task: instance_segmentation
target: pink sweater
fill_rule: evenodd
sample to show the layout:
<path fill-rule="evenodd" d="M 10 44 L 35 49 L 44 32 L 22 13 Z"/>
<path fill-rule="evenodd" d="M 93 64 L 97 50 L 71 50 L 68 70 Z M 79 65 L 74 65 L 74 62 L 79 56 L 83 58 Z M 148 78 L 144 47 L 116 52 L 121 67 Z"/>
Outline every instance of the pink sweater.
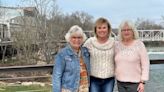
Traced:
<path fill-rule="evenodd" d="M 146 49 L 142 41 L 138 40 L 136 40 L 130 45 L 132 46 L 126 46 L 120 42 L 116 42 L 115 45 L 115 66 L 116 64 L 115 71 L 116 79 L 123 82 L 134 82 L 147 81 L 149 78 L 149 64 L 150 66 L 149 60 Z"/>

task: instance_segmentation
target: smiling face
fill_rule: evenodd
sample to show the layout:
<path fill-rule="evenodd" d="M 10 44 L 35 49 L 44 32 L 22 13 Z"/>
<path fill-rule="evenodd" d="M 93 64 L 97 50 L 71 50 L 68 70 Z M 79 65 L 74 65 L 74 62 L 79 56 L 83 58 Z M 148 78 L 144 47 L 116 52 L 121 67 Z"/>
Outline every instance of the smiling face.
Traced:
<path fill-rule="evenodd" d="M 128 26 L 130 25 L 126 24 L 125 24 L 121 30 L 122 39 L 125 40 L 129 39 L 128 40 L 130 39 L 131 41 L 134 37 L 134 33 L 132 28 Z"/>
<path fill-rule="evenodd" d="M 82 35 L 74 33 L 74 34 L 71 35 L 70 40 L 70 44 L 72 48 L 78 50 L 82 44 L 83 43 L 83 39 Z"/>
<path fill-rule="evenodd" d="M 94 31 L 96 35 L 96 36 L 99 40 L 102 39 L 108 39 L 108 38 L 110 35 L 111 30 L 111 26 L 107 19 L 106 19 L 102 17 L 100 17 L 100 18 L 96 20 L 94 27 Z"/>
<path fill-rule="evenodd" d="M 108 25 L 105 23 L 99 25 L 97 25 L 96 30 L 97 39 L 98 38 L 108 38 L 109 34 Z"/>

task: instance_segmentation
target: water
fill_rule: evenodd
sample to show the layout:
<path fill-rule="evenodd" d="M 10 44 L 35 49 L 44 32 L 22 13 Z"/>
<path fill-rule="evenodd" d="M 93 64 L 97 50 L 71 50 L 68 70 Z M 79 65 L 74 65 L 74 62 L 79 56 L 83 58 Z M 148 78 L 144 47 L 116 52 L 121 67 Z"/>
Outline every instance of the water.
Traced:
<path fill-rule="evenodd" d="M 149 58 L 151 60 L 164 60 L 164 52 L 148 52 Z"/>
<path fill-rule="evenodd" d="M 151 65 L 150 68 L 150 80 L 146 83 L 145 88 L 145 92 L 164 92 L 164 64 L 154 64 L 156 65 Z"/>
<path fill-rule="evenodd" d="M 145 92 L 164 92 L 164 64 L 151 64 L 150 67 L 150 78 L 148 82 L 146 83 L 145 88 Z M 157 49 L 156 47 L 156 50 L 155 49 L 151 49 L 151 52 L 148 53 L 149 55 L 150 60 L 164 60 L 164 47 L 161 47 Z M 159 51 L 157 52 L 153 52 L 156 51 Z"/>
<path fill-rule="evenodd" d="M 146 82 L 145 87 L 145 92 L 164 92 L 164 64 L 151 64 L 150 67 L 150 76 L 149 81 Z M 148 52 L 150 60 L 164 60 L 164 47 L 160 47 L 156 48 L 149 48 Z M 115 88 L 114 92 L 118 92 L 117 89 L 116 85 Z"/>
<path fill-rule="evenodd" d="M 164 64 L 151 64 L 150 67 L 150 76 L 149 81 L 146 82 L 145 87 L 145 92 L 164 92 Z M 114 92 L 118 92 L 117 89 L 116 85 L 114 91 Z"/>
<path fill-rule="evenodd" d="M 164 52 L 164 47 L 146 47 L 148 52 Z"/>

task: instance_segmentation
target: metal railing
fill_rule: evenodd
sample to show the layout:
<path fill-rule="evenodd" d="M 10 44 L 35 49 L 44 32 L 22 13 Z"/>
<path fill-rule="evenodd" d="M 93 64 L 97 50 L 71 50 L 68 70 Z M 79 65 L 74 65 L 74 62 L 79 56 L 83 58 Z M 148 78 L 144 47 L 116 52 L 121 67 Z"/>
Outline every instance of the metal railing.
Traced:
<path fill-rule="evenodd" d="M 4 77 L 3 79 L 1 76 L 0 80 L 7 80 L 22 79 L 30 79 L 34 78 L 32 79 L 41 78 L 47 78 L 51 77 L 51 76 L 53 69 L 53 64 L 49 64 L 45 65 L 34 65 L 20 66 L 14 66 L 4 67 L 0 67 L 0 73 L 8 73 L 9 74 L 15 72 L 23 72 L 24 73 L 26 71 L 30 72 L 43 71 L 41 72 L 45 71 L 49 71 L 49 75 L 39 76 L 30 76 L 20 77 L 6 78 Z M 159 60 L 155 59 L 157 60 L 150 60 L 150 64 L 164 64 L 164 60 Z"/>
<path fill-rule="evenodd" d="M 31 79 L 46 78 L 50 78 L 51 76 L 52 71 L 53 67 L 53 64 L 49 64 L 45 65 L 34 65 L 20 66 L 12 66 L 4 67 L 0 67 L 0 71 L 2 75 L 2 73 L 6 74 L 9 74 L 18 72 L 22 74 L 26 72 L 39 72 L 37 71 L 42 72 L 47 71 L 45 72 L 49 73 L 47 76 L 46 74 L 41 76 L 42 75 L 35 76 L 37 75 L 33 76 L 29 76 L 17 77 L 1 77 L 0 80 L 17 80 L 21 79 L 19 80 L 27 79 Z"/>

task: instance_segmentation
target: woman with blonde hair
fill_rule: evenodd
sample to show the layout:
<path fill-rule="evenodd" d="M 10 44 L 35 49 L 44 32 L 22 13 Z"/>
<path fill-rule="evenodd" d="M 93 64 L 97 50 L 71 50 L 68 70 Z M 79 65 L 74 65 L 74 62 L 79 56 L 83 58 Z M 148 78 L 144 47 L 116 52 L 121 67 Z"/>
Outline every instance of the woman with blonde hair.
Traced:
<path fill-rule="evenodd" d="M 149 60 L 147 52 L 145 47 L 142 41 L 139 40 L 138 33 L 133 22 L 129 20 L 126 20 L 122 22 L 119 27 L 118 38 L 119 42 L 115 42 L 115 76 L 117 81 L 118 91 L 121 92 L 144 92 L 144 88 L 145 80 L 146 82 L 149 78 Z"/>
<path fill-rule="evenodd" d="M 84 44 L 84 46 L 88 48 L 90 53 L 90 59 L 91 69 L 90 86 L 90 92 L 113 92 L 114 84 L 114 41 L 110 36 L 112 29 L 110 24 L 107 19 L 101 17 L 96 20 L 94 27 L 95 36 L 88 39 Z"/>

